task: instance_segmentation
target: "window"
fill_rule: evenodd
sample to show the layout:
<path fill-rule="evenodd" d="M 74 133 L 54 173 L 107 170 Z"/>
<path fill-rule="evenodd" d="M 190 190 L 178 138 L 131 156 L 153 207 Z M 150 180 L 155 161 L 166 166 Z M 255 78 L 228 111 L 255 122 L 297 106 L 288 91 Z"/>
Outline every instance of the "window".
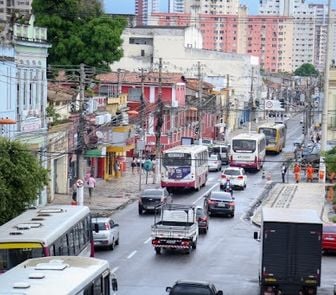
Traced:
<path fill-rule="evenodd" d="M 142 49 L 141 52 L 141 56 L 144 57 L 145 55 L 145 50 Z"/>

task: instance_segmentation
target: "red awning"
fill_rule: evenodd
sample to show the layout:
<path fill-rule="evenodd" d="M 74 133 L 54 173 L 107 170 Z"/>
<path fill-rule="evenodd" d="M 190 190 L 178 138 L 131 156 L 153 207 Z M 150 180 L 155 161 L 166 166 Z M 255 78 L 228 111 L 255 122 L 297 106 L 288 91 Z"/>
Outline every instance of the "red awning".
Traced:
<path fill-rule="evenodd" d="M 8 118 L 1 118 L 0 120 L 0 124 L 16 124 L 16 121 L 12 119 Z"/>

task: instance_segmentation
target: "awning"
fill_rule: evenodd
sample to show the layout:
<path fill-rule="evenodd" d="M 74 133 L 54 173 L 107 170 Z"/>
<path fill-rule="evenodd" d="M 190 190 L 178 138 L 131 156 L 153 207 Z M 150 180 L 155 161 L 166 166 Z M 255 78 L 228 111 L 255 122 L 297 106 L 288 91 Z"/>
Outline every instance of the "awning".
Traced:
<path fill-rule="evenodd" d="M 121 146 L 108 146 L 106 149 L 107 152 L 115 152 L 120 153 L 129 151 L 135 148 L 135 145 L 133 144 L 129 145 Z"/>
<path fill-rule="evenodd" d="M 94 149 L 90 150 L 87 150 L 84 155 L 85 158 L 93 158 L 104 157 L 106 156 L 102 155 L 102 151 L 99 149 Z"/>

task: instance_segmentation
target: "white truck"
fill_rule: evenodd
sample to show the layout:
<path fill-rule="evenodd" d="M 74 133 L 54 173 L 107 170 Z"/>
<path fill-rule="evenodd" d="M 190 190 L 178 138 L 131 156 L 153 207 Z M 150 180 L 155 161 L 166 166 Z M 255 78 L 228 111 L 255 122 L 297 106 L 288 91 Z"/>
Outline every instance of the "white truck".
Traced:
<path fill-rule="evenodd" d="M 161 254 L 161 249 L 181 249 L 187 252 L 188 254 L 191 253 L 192 249 L 196 249 L 198 234 L 199 236 L 198 225 L 196 218 L 196 211 L 195 206 L 189 205 L 169 204 L 165 204 L 157 208 L 160 210 L 160 215 L 155 213 L 154 222 L 152 226 L 152 244 L 157 254 Z"/>

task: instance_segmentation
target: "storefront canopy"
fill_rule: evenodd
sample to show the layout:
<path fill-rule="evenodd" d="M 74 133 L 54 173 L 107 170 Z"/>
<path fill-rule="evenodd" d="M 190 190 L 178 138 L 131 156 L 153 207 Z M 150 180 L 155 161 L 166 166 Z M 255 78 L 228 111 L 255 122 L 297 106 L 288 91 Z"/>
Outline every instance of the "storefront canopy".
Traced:
<path fill-rule="evenodd" d="M 90 150 L 87 150 L 84 155 L 85 158 L 91 158 L 104 157 L 106 156 L 102 155 L 102 151 L 99 149 L 94 149 Z"/>

